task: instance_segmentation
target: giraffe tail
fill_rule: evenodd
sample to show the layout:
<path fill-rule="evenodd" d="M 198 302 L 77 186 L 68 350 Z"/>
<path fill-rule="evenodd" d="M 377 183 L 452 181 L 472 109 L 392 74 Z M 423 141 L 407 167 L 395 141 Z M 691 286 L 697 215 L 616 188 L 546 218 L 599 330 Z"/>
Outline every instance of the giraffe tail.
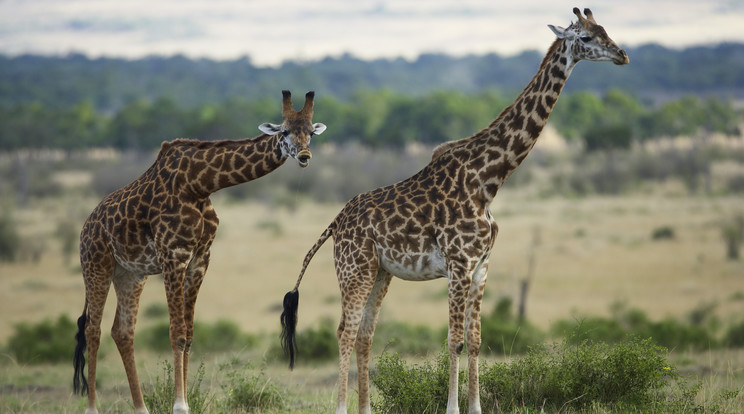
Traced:
<path fill-rule="evenodd" d="M 88 384 L 84 373 L 86 344 L 85 330 L 87 318 L 87 298 L 82 315 L 77 319 L 78 331 L 75 336 L 77 343 L 74 351 L 73 360 L 74 371 L 73 382 L 73 392 L 82 396 L 88 393 Z"/>
<path fill-rule="evenodd" d="M 299 286 L 306 269 L 316 252 L 333 233 L 334 226 L 332 223 L 321 235 L 316 243 L 308 252 L 303 262 L 303 266 L 294 289 L 286 294 L 283 301 L 283 311 L 280 318 L 282 327 L 281 338 L 281 345 L 285 354 L 289 357 L 289 367 L 291 371 L 294 366 L 295 356 L 297 352 L 296 332 L 299 296 Z"/>

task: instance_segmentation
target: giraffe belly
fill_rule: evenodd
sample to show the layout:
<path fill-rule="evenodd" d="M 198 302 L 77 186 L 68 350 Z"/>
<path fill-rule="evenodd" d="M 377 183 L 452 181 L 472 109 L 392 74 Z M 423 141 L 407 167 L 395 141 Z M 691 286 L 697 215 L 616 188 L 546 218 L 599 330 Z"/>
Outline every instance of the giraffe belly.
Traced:
<path fill-rule="evenodd" d="M 447 277 L 446 259 L 439 249 L 426 252 L 399 252 L 394 250 L 378 247 L 378 251 L 381 267 L 393 275 L 405 280 L 416 281 L 423 281 Z"/>
<path fill-rule="evenodd" d="M 115 244 L 113 251 L 114 256 L 120 267 L 129 272 L 139 275 L 147 275 L 158 274 L 162 272 L 162 266 L 156 255 L 154 242 L 150 241 L 144 248 L 127 248 L 119 244 Z"/>

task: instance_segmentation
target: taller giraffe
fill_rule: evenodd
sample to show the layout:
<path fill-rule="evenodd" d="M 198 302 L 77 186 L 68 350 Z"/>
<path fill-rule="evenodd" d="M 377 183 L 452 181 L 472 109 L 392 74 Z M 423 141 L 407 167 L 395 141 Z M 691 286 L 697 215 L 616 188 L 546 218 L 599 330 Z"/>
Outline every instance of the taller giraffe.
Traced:
<path fill-rule="evenodd" d="M 557 37 L 544 58 L 537 73 L 512 105 L 506 108 L 489 126 L 470 137 L 439 147 L 430 163 L 413 176 L 396 184 L 358 195 L 346 204 L 307 254 L 295 288 L 285 296 L 282 317 L 282 344 L 290 359 L 290 369 L 294 363 L 299 283 L 312 257 L 329 237 L 334 236 L 334 261 L 342 297 L 342 316 L 337 332 L 339 347 L 339 369 L 337 413 L 346 413 L 346 396 L 350 356 L 356 343 L 359 389 L 359 413 L 370 413 L 368 364 L 372 339 L 381 304 L 394 275 L 404 280 L 421 281 L 447 277 L 449 310 L 448 340 L 449 356 L 449 388 L 447 413 L 458 413 L 458 373 L 459 357 L 465 341 L 468 353 L 468 405 L 470 413 L 480 413 L 478 374 L 478 358 L 480 343 L 480 307 L 486 280 L 489 257 L 497 232 L 497 226 L 488 209 L 499 188 L 529 153 L 544 126 L 573 67 L 579 60 L 610 61 L 618 65 L 630 63 L 626 53 L 609 38 L 603 27 L 596 23 L 589 8 L 584 10 L 585 17 L 574 7 L 578 20 L 566 28 L 548 25 Z"/>
<path fill-rule="evenodd" d="M 75 373 L 73 387 L 76 392 L 89 393 L 86 414 L 96 413 L 96 359 L 100 341 L 100 326 L 104 307 L 110 286 L 113 281 L 117 299 L 116 313 L 111 333 L 123 360 L 136 414 L 147 413 L 136 371 L 133 342 L 139 299 L 148 275 L 163 273 L 170 323 L 170 339 L 174 356 L 175 413 L 189 413 L 185 394 L 190 346 L 192 342 L 195 301 L 209 263 L 211 246 L 218 226 L 218 219 L 209 197 L 218 190 L 259 178 L 281 166 L 288 157 L 296 158 L 301 168 L 308 165 L 311 153 L 308 147 L 312 135 L 322 133 L 327 127 L 321 123 L 312 123 L 314 92 L 307 92 L 304 107 L 298 112 L 293 109 L 290 91 L 283 91 L 282 111 L 283 121 L 281 125 L 265 123 L 258 127 L 264 134 L 251 139 L 217 141 L 213 142 L 179 139 L 164 143 L 153 165 L 135 181 L 107 196 L 93 211 L 83 226 L 80 245 L 81 263 L 86 292 L 83 314 L 78 320 L 77 344 L 74 356 Z M 86 346 L 89 360 L 87 382 L 83 373 Z"/>

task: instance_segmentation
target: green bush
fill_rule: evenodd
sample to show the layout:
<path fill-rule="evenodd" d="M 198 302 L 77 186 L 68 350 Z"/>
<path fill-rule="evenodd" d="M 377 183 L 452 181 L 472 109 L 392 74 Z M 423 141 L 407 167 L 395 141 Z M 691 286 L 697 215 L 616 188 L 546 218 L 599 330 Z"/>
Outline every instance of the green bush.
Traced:
<path fill-rule="evenodd" d="M 506 297 L 499 300 L 490 315 L 485 315 L 481 317 L 481 352 L 485 352 L 500 355 L 520 354 L 526 352 L 529 348 L 542 342 L 544 335 L 539 329 L 525 320 L 520 322 L 516 316 L 512 313 L 512 302 L 511 298 Z"/>
<path fill-rule="evenodd" d="M 447 336 L 446 328 L 437 330 L 424 325 L 413 325 L 396 321 L 390 321 L 378 324 L 376 328 L 373 343 L 374 348 L 379 351 L 383 350 L 388 352 L 392 352 L 407 355 L 426 355 L 439 349 Z"/>
<path fill-rule="evenodd" d="M 672 240 L 676 238 L 674 228 L 670 226 L 662 226 L 654 229 L 651 236 L 652 240 Z"/>
<path fill-rule="evenodd" d="M 77 327 L 75 323 L 66 315 L 61 315 L 56 322 L 47 319 L 37 324 L 20 323 L 15 326 L 15 333 L 9 338 L 8 351 L 21 363 L 40 363 L 70 361 L 74 345 L 73 340 Z"/>
<path fill-rule="evenodd" d="M 633 340 L 613 346 L 601 343 L 584 342 L 579 344 L 564 343 L 551 348 L 547 347 L 533 348 L 525 357 L 509 363 L 497 363 L 481 370 L 481 401 L 485 412 L 501 410 L 506 411 L 525 409 L 550 412 L 562 410 L 568 407 L 583 409 L 597 405 L 633 411 L 665 411 L 664 408 L 680 402 L 689 403 L 693 395 L 675 396 L 665 396 L 660 392 L 679 378 L 676 369 L 669 364 L 666 358 L 666 350 L 648 340 Z"/>
<path fill-rule="evenodd" d="M 647 340 L 633 339 L 616 345 L 587 342 L 576 344 L 565 342 L 558 345 L 533 347 L 525 356 L 509 362 L 483 363 L 480 370 L 480 392 L 482 408 L 484 413 L 509 412 L 556 412 L 572 409 L 582 410 L 600 407 L 626 412 L 676 412 L 681 407 L 695 407 L 694 399 L 697 389 L 684 383 L 673 366 L 666 359 L 667 350 Z M 439 413 L 446 407 L 448 390 L 448 354 L 443 350 L 433 362 L 426 361 L 419 365 L 409 366 L 396 354 L 385 353 L 376 361 L 372 382 L 380 393 L 372 400 L 375 411 L 390 413 Z M 460 404 L 464 412 L 467 405 L 464 371 L 459 372 Z"/>
<path fill-rule="evenodd" d="M 158 302 L 160 303 L 153 303 L 147 306 L 144 310 L 143 315 L 147 318 L 154 319 L 165 318 L 169 318 L 169 313 L 168 309 L 167 304 Z"/>
<path fill-rule="evenodd" d="M 443 412 L 447 405 L 449 373 L 449 358 L 446 349 L 438 355 L 433 363 L 428 361 L 420 365 L 408 366 L 398 354 L 384 353 L 377 359 L 371 379 L 372 384 L 380 391 L 379 398 L 373 399 L 372 406 L 375 412 L 394 413 L 419 413 L 423 414 Z M 466 399 L 466 393 L 460 392 L 461 407 Z M 461 370 L 459 380 L 461 386 L 465 378 Z"/>
<path fill-rule="evenodd" d="M 744 347 L 744 319 L 740 322 L 732 325 L 728 327 L 724 337 L 724 342 L 726 346 L 739 348 Z"/>
<path fill-rule="evenodd" d="M 621 309 L 615 311 L 612 317 L 602 317 L 594 316 L 571 320 L 560 320 L 552 325 L 551 331 L 554 335 L 565 337 L 568 342 L 575 344 L 587 341 L 599 341 L 611 343 L 617 343 L 633 336 L 652 339 L 656 344 L 672 349 L 683 350 L 691 349 L 701 350 L 719 346 L 719 342 L 716 338 L 712 327 L 703 323 L 707 316 L 698 313 L 707 313 L 704 309 L 693 312 L 690 317 L 691 322 L 687 323 L 671 318 L 655 321 L 650 320 L 644 312 L 638 309 Z"/>
<path fill-rule="evenodd" d="M 143 388 L 143 397 L 146 405 L 152 414 L 164 414 L 172 412 L 175 399 L 174 392 L 174 386 L 173 367 L 169 361 L 162 361 L 163 369 L 163 378 L 157 377 L 154 385 L 145 385 Z M 189 383 L 186 397 L 191 414 L 207 413 L 210 405 L 214 402 L 214 395 L 207 391 L 203 391 L 201 387 L 205 372 L 204 363 L 201 363 L 194 378 Z"/>
<path fill-rule="evenodd" d="M 0 214 L 0 262 L 6 261 L 7 262 L 11 262 L 15 261 L 19 253 L 20 241 L 20 237 L 17 231 L 17 226 L 9 213 L 5 212 Z"/>
<path fill-rule="evenodd" d="M 251 412 L 264 412 L 268 410 L 276 410 L 283 411 L 286 407 L 285 400 L 286 392 L 270 381 L 262 371 L 255 375 L 248 377 L 242 376 L 235 371 L 231 371 L 226 374 L 229 381 L 227 385 L 222 385 L 222 389 L 227 398 L 221 403 L 226 407 L 222 412 L 232 412 L 236 413 Z M 245 370 L 252 369 L 249 365 Z"/>
<path fill-rule="evenodd" d="M 237 324 L 228 320 L 219 320 L 212 324 L 195 321 L 194 326 L 194 336 L 192 346 L 192 351 L 205 353 L 212 352 L 219 352 L 254 347 L 258 341 L 257 337 L 241 332 Z M 136 335 L 137 342 L 143 346 L 155 351 L 164 352 L 171 350 L 168 321 L 163 321 L 144 329 Z"/>
<path fill-rule="evenodd" d="M 306 363 L 321 362 L 336 359 L 338 356 L 338 347 L 336 331 L 330 318 L 322 320 L 317 328 L 312 327 L 297 332 L 296 337 L 297 351 L 296 356 L 296 360 Z M 278 338 L 271 346 L 269 353 L 270 358 L 277 360 L 284 360 L 284 353 L 280 345 Z"/>

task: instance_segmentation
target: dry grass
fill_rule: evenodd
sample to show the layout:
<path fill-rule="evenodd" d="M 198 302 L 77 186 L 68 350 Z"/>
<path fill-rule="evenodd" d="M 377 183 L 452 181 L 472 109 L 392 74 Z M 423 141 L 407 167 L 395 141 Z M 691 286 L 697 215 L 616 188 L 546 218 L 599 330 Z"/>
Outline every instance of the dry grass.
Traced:
<path fill-rule="evenodd" d="M 716 302 L 718 315 L 724 318 L 743 314 L 744 301 L 731 299 L 735 294 L 744 292 L 744 263 L 725 261 L 724 246 L 717 223 L 728 214 L 741 209 L 740 198 L 659 198 L 638 196 L 633 198 L 539 199 L 506 192 L 498 196 L 491 209 L 501 228 L 492 255 L 484 309 L 489 310 L 500 295 L 516 295 L 519 281 L 527 272 L 527 258 L 535 229 L 539 229 L 541 242 L 537 248 L 536 269 L 528 300 L 528 318 L 543 328 L 557 320 L 576 314 L 606 314 L 611 303 L 619 300 L 643 310 L 651 317 L 682 316 L 702 302 Z M 222 223 L 213 247 L 212 262 L 197 303 L 197 318 L 208 322 L 227 317 L 235 321 L 247 332 L 273 334 L 278 328 L 279 306 L 284 293 L 293 287 L 305 253 L 342 206 L 303 203 L 295 213 L 254 203 L 232 203 L 218 197 L 215 204 Z M 64 313 L 75 319 L 83 309 L 83 280 L 73 263 L 63 264 L 56 240 L 52 236 L 58 218 L 67 213 L 53 209 L 60 204 L 48 202 L 16 213 L 24 233 L 43 236 L 49 248 L 40 263 L 0 264 L 0 314 L 0 343 L 5 342 L 18 321 L 35 322 Z M 382 318 L 440 326 L 448 320 L 444 279 L 424 283 L 395 280 L 383 305 Z M 301 325 L 307 326 L 326 316 L 336 320 L 340 313 L 339 294 L 333 266 L 330 240 L 316 255 L 302 283 Z M 141 308 L 166 301 L 159 277 L 153 276 L 143 294 Z M 651 232 L 662 225 L 674 228 L 675 240 L 651 241 Z M 112 321 L 115 295 L 111 292 L 105 321 Z"/>

